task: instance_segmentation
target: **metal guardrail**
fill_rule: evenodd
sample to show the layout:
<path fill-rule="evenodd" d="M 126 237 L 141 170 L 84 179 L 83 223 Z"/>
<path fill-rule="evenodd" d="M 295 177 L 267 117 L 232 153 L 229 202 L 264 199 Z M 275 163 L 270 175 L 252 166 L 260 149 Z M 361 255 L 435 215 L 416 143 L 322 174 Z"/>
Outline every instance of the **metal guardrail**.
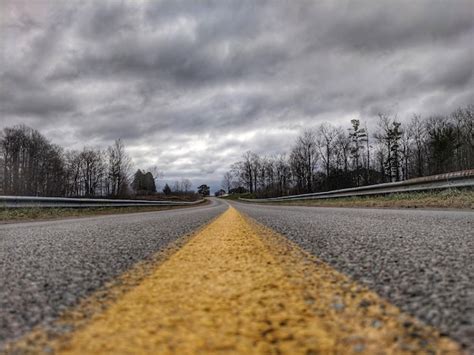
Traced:
<path fill-rule="evenodd" d="M 324 192 L 285 196 L 280 197 L 257 199 L 247 199 L 241 198 L 240 200 L 251 202 L 274 202 L 290 200 L 322 199 L 359 196 L 378 195 L 396 193 L 416 192 L 454 188 L 474 188 L 474 169 L 462 171 L 411 179 L 399 182 L 387 183 L 335 190 Z"/>
<path fill-rule="evenodd" d="M 105 207 L 121 207 L 144 206 L 180 206 L 195 205 L 203 202 L 203 200 L 193 201 L 194 202 L 174 201 L 162 201 L 140 200 L 110 199 L 68 198 L 44 197 L 17 196 L 0 196 L 0 208 L 82 208 Z"/>

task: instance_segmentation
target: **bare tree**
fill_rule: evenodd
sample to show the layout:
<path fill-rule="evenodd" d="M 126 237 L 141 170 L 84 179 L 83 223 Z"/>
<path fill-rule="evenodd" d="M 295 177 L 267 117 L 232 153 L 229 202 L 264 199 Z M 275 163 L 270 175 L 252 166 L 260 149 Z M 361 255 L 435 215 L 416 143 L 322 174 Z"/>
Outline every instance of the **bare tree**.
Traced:
<path fill-rule="evenodd" d="M 326 188 L 329 189 L 330 175 L 331 165 L 333 157 L 334 142 L 336 138 L 338 133 L 335 127 L 328 123 L 322 123 L 317 130 L 317 137 L 316 141 L 318 150 L 323 163 L 325 168 L 326 180 Z"/>
<path fill-rule="evenodd" d="M 180 183 L 182 191 L 185 193 L 187 193 L 191 192 L 192 184 L 190 180 L 186 178 L 182 178 Z"/>
<path fill-rule="evenodd" d="M 130 180 L 131 168 L 131 160 L 125 151 L 125 147 L 120 139 L 115 141 L 113 146 L 111 146 L 107 149 L 108 165 L 108 193 L 112 196 L 123 196 L 127 194 L 127 191 Z"/>
<path fill-rule="evenodd" d="M 335 141 L 336 162 L 339 169 L 343 170 L 344 174 L 347 174 L 349 170 L 349 160 L 351 149 L 351 141 L 350 137 L 346 135 L 344 131 L 339 127 Z"/>
<path fill-rule="evenodd" d="M 253 191 L 256 192 L 258 188 L 260 180 L 262 177 L 262 172 L 261 165 L 262 167 L 261 159 L 257 154 L 253 153 L 251 153 L 250 161 L 251 167 L 251 171 L 253 175 L 253 182 L 254 186 L 253 187 Z"/>
<path fill-rule="evenodd" d="M 4 182 L 5 176 L 5 156 L 3 144 L 0 144 L 0 195 L 4 195 L 5 193 L 4 188 L 5 188 L 4 184 L 6 183 Z M 3 142 L 3 132 L 0 131 L 0 142 Z"/>
<path fill-rule="evenodd" d="M 175 181 L 172 186 L 171 189 L 173 193 L 179 193 L 183 192 L 181 185 L 179 181 Z"/>
<path fill-rule="evenodd" d="M 293 147 L 290 156 L 290 163 L 293 175 L 296 179 L 297 190 L 300 192 L 309 192 L 313 191 L 315 180 L 315 175 L 317 163 L 319 158 L 317 148 L 316 135 L 313 130 L 306 130 L 297 138 L 296 143 Z"/>
<path fill-rule="evenodd" d="M 414 164 L 414 175 L 419 177 L 424 175 L 425 168 L 426 150 L 426 140 L 427 136 L 424 122 L 419 115 L 414 115 L 408 127 L 410 134 L 413 138 L 414 146 L 414 154 L 413 158 Z"/>
<path fill-rule="evenodd" d="M 368 141 L 367 134 L 365 129 L 360 127 L 360 120 L 356 119 L 351 120 L 352 127 L 350 130 L 349 136 L 352 142 L 351 147 L 351 153 L 353 160 L 355 168 L 356 178 L 356 186 L 360 186 L 361 177 L 360 170 L 360 164 L 361 156 L 365 147 L 365 143 Z"/>
<path fill-rule="evenodd" d="M 275 170 L 277 189 L 275 192 L 275 196 L 280 196 L 289 194 L 289 186 L 291 178 L 291 169 L 286 157 L 283 153 L 276 158 L 275 165 Z"/>
<path fill-rule="evenodd" d="M 242 160 L 238 161 L 232 165 L 231 169 L 235 176 L 237 176 L 240 182 L 252 193 L 255 191 L 257 174 L 256 168 L 258 167 L 258 158 L 255 153 L 248 151 L 242 155 Z"/>
<path fill-rule="evenodd" d="M 230 190 L 233 186 L 234 181 L 234 177 L 232 173 L 229 171 L 224 174 L 222 182 L 222 188 L 228 193 L 230 193 Z"/>
<path fill-rule="evenodd" d="M 105 165 L 103 159 L 103 153 L 99 150 L 95 150 L 91 148 L 84 148 L 82 152 L 79 154 L 80 164 L 81 179 L 82 179 L 84 195 L 88 197 L 99 195 L 103 195 L 103 186 L 105 171 Z"/>
<path fill-rule="evenodd" d="M 2 154 L 2 173 L 0 179 L 2 182 L 2 192 L 15 195 L 28 195 L 59 196 L 64 194 L 64 185 L 61 180 L 64 178 L 64 167 L 62 155 L 62 149 L 58 146 L 52 144 L 43 136 L 39 132 L 24 125 L 9 128 L 5 128 L 0 142 Z"/>
<path fill-rule="evenodd" d="M 455 150 L 456 170 L 460 170 L 472 168 L 474 165 L 474 105 L 470 105 L 464 108 L 460 108 L 453 112 L 450 118 L 455 128 L 456 137 Z"/>
<path fill-rule="evenodd" d="M 401 175 L 401 180 L 405 180 L 410 178 L 410 166 L 412 154 L 413 145 L 412 138 L 412 132 L 408 129 L 401 133 L 400 143 Z"/>
<path fill-rule="evenodd" d="M 80 153 L 76 151 L 68 151 L 65 155 L 66 177 L 66 196 L 72 196 L 77 197 L 82 195 L 80 179 L 81 175 L 81 163 L 79 155 Z"/>
<path fill-rule="evenodd" d="M 380 171 L 384 175 L 388 175 L 390 181 L 400 181 L 400 142 L 403 132 L 401 129 L 401 123 L 397 121 L 397 117 L 396 116 L 392 118 L 384 114 L 379 114 L 379 131 L 375 136 L 379 141 L 381 143 L 385 145 L 385 149 L 386 157 L 384 161 L 384 171 Z"/>
<path fill-rule="evenodd" d="M 449 120 L 448 117 L 442 116 L 432 116 L 427 119 L 426 123 L 428 150 L 428 156 L 430 169 L 430 173 L 435 174 L 452 171 L 456 168 L 457 138 L 456 129 L 452 121 Z"/>

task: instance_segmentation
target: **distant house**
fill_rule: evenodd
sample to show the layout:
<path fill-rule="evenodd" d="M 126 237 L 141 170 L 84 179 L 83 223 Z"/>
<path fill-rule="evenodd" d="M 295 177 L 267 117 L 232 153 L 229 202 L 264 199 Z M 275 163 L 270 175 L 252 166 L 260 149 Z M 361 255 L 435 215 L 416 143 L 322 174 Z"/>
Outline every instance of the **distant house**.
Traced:
<path fill-rule="evenodd" d="M 216 190 L 215 195 L 217 197 L 219 197 L 227 195 L 225 190 L 221 189 L 217 191 Z"/>

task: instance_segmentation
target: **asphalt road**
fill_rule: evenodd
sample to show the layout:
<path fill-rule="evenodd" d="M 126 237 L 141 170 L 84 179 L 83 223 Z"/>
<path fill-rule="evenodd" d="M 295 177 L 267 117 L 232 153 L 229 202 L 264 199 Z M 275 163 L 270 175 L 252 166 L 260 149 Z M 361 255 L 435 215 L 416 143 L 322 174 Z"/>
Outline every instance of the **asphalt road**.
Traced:
<path fill-rule="evenodd" d="M 412 210 L 328 208 L 256 205 L 233 202 L 235 208 L 267 226 L 283 234 L 302 248 L 358 281 L 366 285 L 404 310 L 453 337 L 474 351 L 474 212 Z"/>
<path fill-rule="evenodd" d="M 281 233 L 307 251 L 327 262 L 335 268 L 367 286 L 399 307 L 474 349 L 474 266 L 473 262 L 474 240 L 474 212 L 371 209 L 354 209 L 256 205 L 231 202 L 238 210 Z M 2 343 L 20 336 L 39 324 L 47 324 L 60 313 L 129 268 L 137 262 L 151 256 L 182 236 L 193 231 L 221 213 L 227 208 L 227 204 L 214 199 L 211 205 L 178 210 L 44 222 L 10 224 L 0 226 L 0 349 Z"/>
<path fill-rule="evenodd" d="M 49 322 L 63 310 L 77 303 L 78 300 L 98 289 L 108 281 L 128 269 L 137 262 L 151 256 L 180 237 L 193 231 L 223 212 L 228 206 L 215 199 L 210 205 L 174 210 L 54 221 L 0 225 L 0 347 L 6 341 L 19 337 L 36 325 Z"/>

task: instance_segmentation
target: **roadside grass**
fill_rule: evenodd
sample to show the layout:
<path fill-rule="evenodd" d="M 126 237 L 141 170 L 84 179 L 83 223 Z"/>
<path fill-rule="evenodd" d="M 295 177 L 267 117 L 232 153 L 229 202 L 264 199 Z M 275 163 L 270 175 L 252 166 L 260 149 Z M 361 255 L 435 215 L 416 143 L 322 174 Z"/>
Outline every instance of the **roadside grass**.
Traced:
<path fill-rule="evenodd" d="M 474 209 L 474 190 L 466 190 L 451 189 L 435 192 L 425 192 L 399 193 L 387 195 L 354 197 L 292 201 L 274 202 L 270 204 L 302 206 L 339 207 L 363 207 L 388 208 L 392 207 L 399 208 L 441 208 L 464 209 Z"/>
<path fill-rule="evenodd" d="M 86 217 L 106 215 L 160 211 L 181 208 L 188 208 L 192 206 L 133 206 L 129 207 L 111 207 L 89 208 L 4 208 L 0 207 L 0 224 L 27 221 L 46 220 L 50 220 L 66 218 Z"/>

